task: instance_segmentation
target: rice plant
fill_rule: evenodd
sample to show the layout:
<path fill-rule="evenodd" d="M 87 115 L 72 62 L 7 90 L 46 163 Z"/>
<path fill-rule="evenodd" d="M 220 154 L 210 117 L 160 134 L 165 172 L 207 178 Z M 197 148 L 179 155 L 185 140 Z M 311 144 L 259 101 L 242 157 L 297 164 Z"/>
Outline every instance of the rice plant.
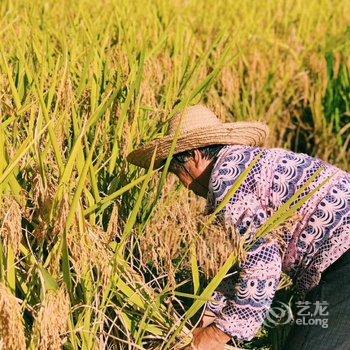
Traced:
<path fill-rule="evenodd" d="M 235 264 L 242 249 L 215 224 L 214 217 L 202 216 L 203 202 L 185 191 L 172 176 L 149 169 L 145 171 L 126 163 L 126 154 L 135 147 L 166 132 L 168 119 L 184 106 L 201 101 L 209 106 L 224 120 L 265 120 L 271 128 L 270 146 L 306 152 L 349 170 L 350 143 L 349 37 L 350 1 L 313 0 L 307 1 L 186 1 L 50 0 L 2 0 L 0 6 L 0 349 L 173 349 L 185 345 L 205 303 L 216 287 Z M 277 349 L 283 346 L 283 331 L 263 329 L 253 342 L 238 345 L 242 348 Z M 261 231 L 261 235 L 269 234 L 288 222 L 297 209 L 288 203 Z M 286 275 L 281 285 L 288 295 L 290 284 Z"/>

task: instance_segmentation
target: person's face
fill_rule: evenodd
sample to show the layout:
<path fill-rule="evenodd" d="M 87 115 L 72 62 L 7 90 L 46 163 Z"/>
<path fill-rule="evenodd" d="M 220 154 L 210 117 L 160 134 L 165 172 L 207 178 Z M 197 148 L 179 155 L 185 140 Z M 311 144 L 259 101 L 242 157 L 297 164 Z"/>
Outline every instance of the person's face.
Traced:
<path fill-rule="evenodd" d="M 195 153 L 194 157 L 187 161 L 184 165 L 184 169 L 182 169 L 176 173 L 177 176 L 184 186 L 190 190 L 192 190 L 195 194 L 206 198 L 208 191 L 208 186 L 210 174 L 208 170 L 211 161 L 202 157 L 201 151 L 195 150 L 194 153 Z"/>

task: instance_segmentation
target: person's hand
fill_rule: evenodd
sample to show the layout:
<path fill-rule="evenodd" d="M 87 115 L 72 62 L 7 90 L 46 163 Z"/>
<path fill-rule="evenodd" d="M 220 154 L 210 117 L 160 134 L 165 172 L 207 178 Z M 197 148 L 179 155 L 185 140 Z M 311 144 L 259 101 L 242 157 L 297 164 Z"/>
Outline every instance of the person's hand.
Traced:
<path fill-rule="evenodd" d="M 224 350 L 225 344 L 230 340 L 230 336 L 223 332 L 214 325 L 209 325 L 211 326 L 198 328 L 193 331 L 193 339 L 190 345 L 183 350 Z"/>
<path fill-rule="evenodd" d="M 201 318 L 199 323 L 199 327 L 206 327 L 210 325 L 215 319 L 215 314 L 209 310 L 205 310 L 205 312 L 203 314 L 202 318 Z"/>

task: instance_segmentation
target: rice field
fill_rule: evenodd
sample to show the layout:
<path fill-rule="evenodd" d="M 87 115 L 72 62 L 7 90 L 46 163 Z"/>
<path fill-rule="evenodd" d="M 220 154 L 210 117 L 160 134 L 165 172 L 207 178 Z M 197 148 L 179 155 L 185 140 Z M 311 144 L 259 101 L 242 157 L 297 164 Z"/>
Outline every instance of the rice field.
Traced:
<path fill-rule="evenodd" d="M 312 0 L 194 1 L 44 0 L 2 0 L 0 4 L 0 349 L 178 349 L 190 341 L 190 331 L 196 324 L 206 301 L 237 260 L 240 252 L 235 243 L 215 222 L 214 215 L 208 218 L 202 213 L 205 203 L 186 191 L 172 175 L 138 168 L 126 162 L 126 155 L 137 146 L 165 133 L 168 119 L 185 106 L 201 102 L 212 108 L 223 121 L 258 120 L 267 122 L 271 128 L 270 147 L 283 147 L 322 158 L 346 170 L 350 170 L 350 1 Z M 288 326 L 263 329 L 253 341 L 236 345 L 244 349 L 282 349 Z M 290 281 L 284 276 L 278 298 L 290 298 Z M 296 208 L 284 208 L 287 218 L 292 218 Z M 262 234 L 267 234 L 277 228 L 272 221 Z"/>

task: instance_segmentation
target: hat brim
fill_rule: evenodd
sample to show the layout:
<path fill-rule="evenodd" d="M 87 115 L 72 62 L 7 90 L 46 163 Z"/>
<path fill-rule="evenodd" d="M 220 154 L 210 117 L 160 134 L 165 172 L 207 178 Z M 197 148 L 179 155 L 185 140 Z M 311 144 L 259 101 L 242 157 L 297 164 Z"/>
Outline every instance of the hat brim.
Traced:
<path fill-rule="evenodd" d="M 202 147 L 213 145 L 227 145 L 234 144 L 252 146 L 264 146 L 269 132 L 267 124 L 256 122 L 235 122 L 222 124 L 216 127 L 204 128 L 199 128 L 189 132 L 183 133 L 178 137 L 175 148 L 174 154 Z M 143 168 L 149 168 L 152 156 L 157 147 L 154 165 L 154 169 L 161 167 L 169 155 L 174 136 L 170 135 L 162 138 L 154 140 L 128 154 L 127 159 L 129 162 Z"/>

